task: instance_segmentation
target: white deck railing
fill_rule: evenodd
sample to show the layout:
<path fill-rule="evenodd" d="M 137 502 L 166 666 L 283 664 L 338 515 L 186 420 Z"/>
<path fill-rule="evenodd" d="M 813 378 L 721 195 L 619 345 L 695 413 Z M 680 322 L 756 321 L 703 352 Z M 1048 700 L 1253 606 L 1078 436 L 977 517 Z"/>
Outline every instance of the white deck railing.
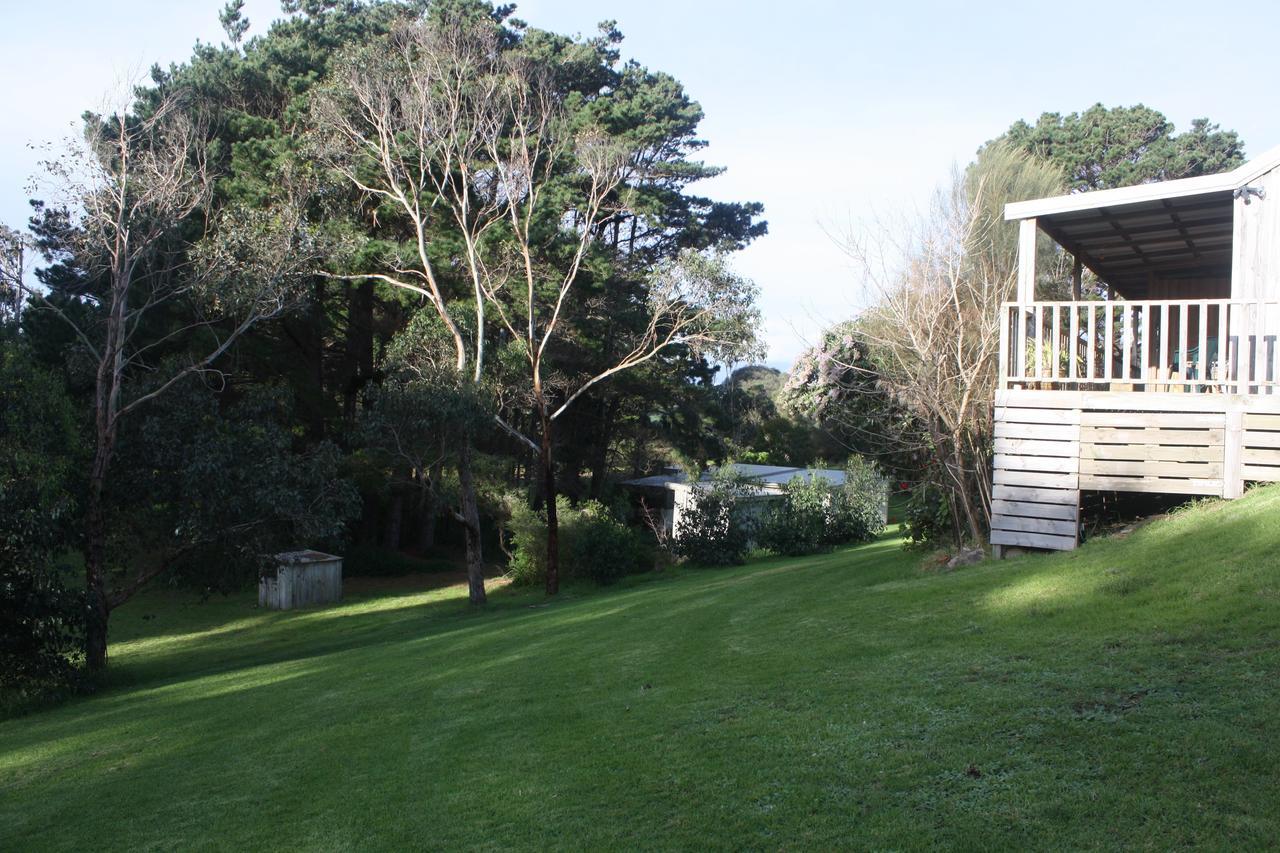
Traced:
<path fill-rule="evenodd" d="M 1001 308 L 999 371 L 999 388 L 1083 389 L 1129 391 L 1178 391 L 1196 393 L 1274 394 L 1280 381 L 1280 301 L 1218 299 L 1214 300 L 1164 300 L 1004 303 Z"/>

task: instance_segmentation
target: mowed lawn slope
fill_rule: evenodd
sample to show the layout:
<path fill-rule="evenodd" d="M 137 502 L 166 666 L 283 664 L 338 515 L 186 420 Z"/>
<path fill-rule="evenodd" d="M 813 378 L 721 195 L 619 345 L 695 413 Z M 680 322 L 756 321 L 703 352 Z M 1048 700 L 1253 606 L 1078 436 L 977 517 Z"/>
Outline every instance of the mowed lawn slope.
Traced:
<path fill-rule="evenodd" d="M 200 603 L 190 596 L 154 595 L 127 606 L 115 623 L 112 689 L 50 711 L 0 723 L 0 849 L 711 848 L 924 847 L 1256 847 L 1280 839 L 1280 490 L 1269 487 L 1234 503 L 1206 504 L 1071 554 L 1013 559 L 943 574 L 924 572 L 894 538 L 816 558 L 766 561 L 728 570 L 682 570 L 641 578 L 613 589 L 572 591 L 549 604 L 538 593 L 499 591 L 487 612 L 470 613 L 458 590 L 363 598 L 327 610 L 274 614 L 257 611 L 249 597 Z"/>

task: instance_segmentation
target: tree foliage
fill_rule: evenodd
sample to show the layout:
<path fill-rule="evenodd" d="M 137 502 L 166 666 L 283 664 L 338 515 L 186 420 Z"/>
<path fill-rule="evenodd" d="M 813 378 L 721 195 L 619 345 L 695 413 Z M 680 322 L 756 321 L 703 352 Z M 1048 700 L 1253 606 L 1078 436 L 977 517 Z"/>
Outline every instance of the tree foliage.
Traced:
<path fill-rule="evenodd" d="M 1074 191 L 1097 190 L 1216 173 L 1232 169 L 1244 162 L 1243 145 L 1236 131 L 1224 131 L 1204 117 L 1193 120 L 1189 129 L 1177 134 L 1173 125 L 1161 112 L 1142 105 L 1108 108 L 1098 103 L 1079 113 L 1044 113 L 1032 124 L 1019 119 L 1001 136 L 1002 141 L 1061 167 L 1067 175 L 1069 189 Z"/>
<path fill-rule="evenodd" d="M 73 527 L 78 506 L 74 473 L 84 460 L 80 421 L 59 377 L 39 366 L 8 327 L 0 326 L 0 708 L 5 709 L 73 684 L 84 624 L 83 597 L 66 588 L 59 561 L 74 546 Z"/>

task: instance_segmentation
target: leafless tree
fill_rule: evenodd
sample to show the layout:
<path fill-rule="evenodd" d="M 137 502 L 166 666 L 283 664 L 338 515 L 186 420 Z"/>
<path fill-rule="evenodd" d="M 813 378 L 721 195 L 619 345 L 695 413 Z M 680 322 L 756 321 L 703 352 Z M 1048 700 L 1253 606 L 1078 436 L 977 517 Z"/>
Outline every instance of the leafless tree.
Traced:
<path fill-rule="evenodd" d="M 299 206 L 286 203 L 272 209 L 209 209 L 213 177 L 206 162 L 206 128 L 179 92 L 164 97 L 144 116 L 121 108 L 86 117 L 84 134 L 44 162 L 41 185 L 64 224 L 58 238 L 87 282 L 85 299 L 93 306 L 88 321 L 79 320 L 39 289 L 23 284 L 34 309 L 53 311 L 70 326 L 94 365 L 93 456 L 89 472 L 84 535 L 85 576 L 90 610 L 86 644 L 86 663 L 95 670 L 106 665 L 108 615 L 150 577 L 133 577 L 113 587 L 109 585 L 108 520 L 104 498 L 122 422 L 183 379 L 194 374 L 218 375 L 215 363 L 254 324 L 280 313 L 290 302 L 297 273 L 310 263 Z M 160 311 L 179 307 L 187 321 L 157 336 L 146 337 L 147 320 Z M 182 235 L 184 227 L 200 222 L 205 236 L 193 244 Z M 184 362 L 161 361 L 159 353 L 178 349 L 189 354 Z"/>
<path fill-rule="evenodd" d="M 967 173 L 957 173 L 949 186 L 937 193 L 925 217 L 852 234 L 841 244 L 858 265 L 870 305 L 859 326 L 872 348 L 877 373 L 884 388 L 921 424 L 967 535 L 976 542 L 984 539 L 990 516 L 989 466 L 992 425 L 991 398 L 995 388 L 998 359 L 1000 304 L 1012 297 L 1016 282 L 1016 245 L 1002 216 L 1004 202 L 1053 194 L 1061 187 L 1061 174 L 1043 163 L 1003 147 L 991 146 Z"/>

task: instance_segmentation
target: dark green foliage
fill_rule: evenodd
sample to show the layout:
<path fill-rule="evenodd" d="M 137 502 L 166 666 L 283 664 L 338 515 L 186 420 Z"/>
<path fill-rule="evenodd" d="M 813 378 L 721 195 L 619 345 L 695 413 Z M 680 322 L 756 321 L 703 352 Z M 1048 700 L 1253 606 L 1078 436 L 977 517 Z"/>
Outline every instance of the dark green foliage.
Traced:
<path fill-rule="evenodd" d="M 561 552 L 560 570 L 562 578 L 591 580 L 602 585 L 608 585 L 627 575 L 640 573 L 653 568 L 654 546 L 644 534 L 623 524 L 602 504 L 596 501 L 585 501 L 575 506 L 562 495 L 557 506 Z M 529 508 L 524 501 L 516 499 L 512 503 L 506 527 L 512 548 L 508 572 L 516 585 L 540 584 L 544 581 L 546 570 L 546 524 L 544 515 Z"/>
<path fill-rule="evenodd" d="M 908 545 L 917 548 L 936 547 L 946 544 L 954 544 L 958 538 L 956 520 L 951 505 L 948 490 L 926 479 L 911 487 L 905 506 L 903 523 L 906 531 Z"/>
<path fill-rule="evenodd" d="M 457 570 L 457 564 L 451 559 L 441 557 L 431 558 L 421 558 L 409 556 L 400 552 L 367 545 L 355 545 L 346 549 L 343 555 L 343 576 L 362 577 L 401 577 L 415 574 L 452 572 Z"/>
<path fill-rule="evenodd" d="M 760 532 L 758 545 L 780 555 L 795 556 L 817 553 L 830 550 L 833 544 L 827 532 L 829 507 L 837 491 L 826 480 L 806 475 L 792 480 L 785 488 L 783 499 L 773 501 Z"/>
<path fill-rule="evenodd" d="M 1235 131 L 1224 131 L 1204 117 L 1194 120 L 1190 129 L 1175 135 L 1173 125 L 1162 113 L 1140 104 L 1130 107 L 1108 108 L 1099 103 L 1078 114 L 1043 113 L 1033 125 L 1021 120 L 1014 123 L 1001 139 L 1061 166 L 1067 172 L 1071 190 L 1104 189 L 1221 172 L 1234 168 L 1244 162 L 1243 143 Z"/>
<path fill-rule="evenodd" d="M 845 483 L 837 485 L 813 475 L 797 477 L 786 485 L 784 499 L 774 502 L 761 529 L 759 545 L 778 554 L 796 556 L 828 551 L 837 546 L 869 540 L 883 532 L 886 495 L 886 485 L 880 473 L 872 463 L 855 456 L 850 459 L 845 471 Z"/>
<path fill-rule="evenodd" d="M 827 526 L 827 538 L 833 545 L 869 541 L 882 533 L 885 526 L 888 496 L 888 485 L 878 466 L 862 457 L 854 456 L 849 458 L 844 469 L 845 481 L 834 493 Z"/>
<path fill-rule="evenodd" d="M 730 474 L 722 474 L 693 486 L 686 505 L 681 511 L 674 533 L 673 551 L 676 555 L 696 565 L 709 566 L 740 565 L 744 562 L 752 546 L 758 524 L 753 512 L 752 487 Z"/>
<path fill-rule="evenodd" d="M 66 590 L 55 560 L 74 545 L 71 525 L 77 505 L 73 476 L 83 455 L 74 409 L 59 378 L 37 366 L 23 344 L 5 328 L 0 328 L 0 707 L 8 707 L 73 686 L 76 676 L 75 654 L 83 634 L 84 610 L 81 597 Z"/>
<path fill-rule="evenodd" d="M 776 369 L 761 365 L 752 365 L 736 369 L 725 382 L 715 387 L 708 407 L 715 432 L 722 442 L 719 458 L 734 458 L 743 462 L 796 466 L 812 464 L 821 458 L 842 454 L 841 448 L 813 420 L 794 410 L 779 405 L 787 375 Z"/>
<path fill-rule="evenodd" d="M 69 590 L 50 566 L 38 570 L 9 565 L 0 567 L 0 712 L 11 712 L 31 703 L 65 694 L 84 685 L 80 668 L 80 650 L 83 639 L 84 611 L 83 592 Z"/>
<path fill-rule="evenodd" d="M 111 495 L 119 518 L 127 520 L 115 537 L 116 552 L 128 559 L 130 570 L 122 581 L 126 589 L 136 578 L 173 568 L 181 579 L 202 589 L 228 591 L 242 586 L 279 551 L 303 547 L 338 550 L 346 525 L 357 509 L 354 487 L 339 475 L 340 456 L 336 447 L 326 442 L 296 450 L 291 404 L 287 393 L 275 388 L 248 388 L 240 398 L 222 401 L 197 383 L 187 383 L 159 399 L 121 440 L 121 482 Z"/>

